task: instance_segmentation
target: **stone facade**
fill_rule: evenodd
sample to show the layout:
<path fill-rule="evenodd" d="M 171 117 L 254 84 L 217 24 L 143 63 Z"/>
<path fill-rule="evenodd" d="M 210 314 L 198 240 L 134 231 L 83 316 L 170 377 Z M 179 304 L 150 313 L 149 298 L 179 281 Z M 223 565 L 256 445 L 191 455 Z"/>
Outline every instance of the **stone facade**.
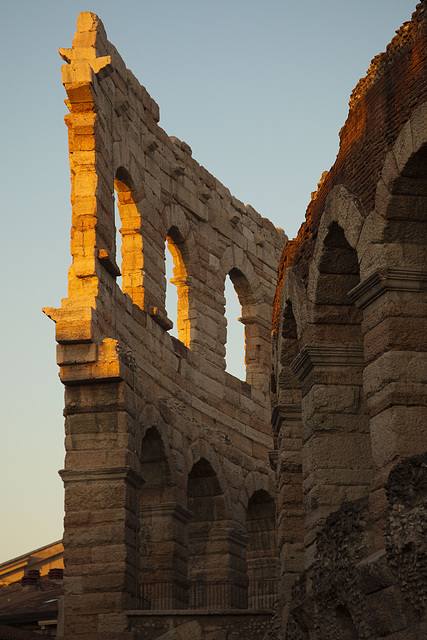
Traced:
<path fill-rule="evenodd" d="M 72 196 L 71 263 L 68 294 L 60 309 L 44 309 L 56 323 L 57 359 L 65 389 L 66 462 L 62 475 L 65 485 L 65 637 L 84 639 L 149 637 L 132 630 L 126 611 L 202 609 L 245 610 L 244 624 L 253 625 L 246 610 L 271 609 L 278 573 L 275 532 L 275 479 L 267 459 L 273 443 L 270 421 L 271 326 L 278 263 L 286 236 L 249 206 L 243 204 L 192 158 L 191 147 L 160 129 L 158 106 L 123 63 L 96 14 L 80 13 L 72 49 L 61 49 L 63 80 L 67 95 Z M 225 372 L 226 329 L 224 283 L 229 274 L 241 303 L 246 345 L 246 382 Z M 172 324 L 166 313 L 165 247 L 167 242 L 174 259 L 174 279 L 178 292 L 178 340 L 168 334 Z M 118 202 L 122 239 L 121 258 L 117 255 L 114 194 Z M 262 594 L 255 591 L 261 582 L 265 588 Z"/>
<path fill-rule="evenodd" d="M 60 49 L 67 101 L 73 212 L 68 296 L 59 309 L 44 310 L 56 323 L 57 357 L 65 392 L 66 463 L 62 475 L 65 485 L 65 637 L 70 640 L 199 638 L 233 640 L 238 638 L 415 640 L 427 635 L 425 511 L 426 482 L 427 270 L 426 234 L 427 160 L 427 4 L 424 0 L 353 92 L 336 163 L 319 184 L 297 238 L 287 242 L 283 232 L 242 203 L 192 158 L 191 147 L 160 129 L 158 106 L 123 63 L 96 15 L 80 13 L 72 49 Z M 241 302 L 246 344 L 246 382 L 225 372 L 224 281 L 229 274 Z M 178 288 L 178 340 L 171 336 L 165 301 L 165 242 L 174 256 L 174 282 Z M 121 260 L 116 252 L 115 196 L 120 216 Z"/>
<path fill-rule="evenodd" d="M 279 281 L 274 316 L 273 426 L 275 433 L 278 494 L 278 536 L 285 639 L 418 639 L 426 636 L 426 541 L 425 537 L 427 378 L 427 254 L 426 250 L 427 50 L 426 2 L 421 2 L 409 23 L 405 23 L 384 53 L 374 59 L 365 79 L 361 80 L 351 96 L 349 116 L 340 134 L 340 150 L 333 168 L 324 174 L 307 210 L 306 220 L 296 239 L 286 244 L 279 267 Z"/>

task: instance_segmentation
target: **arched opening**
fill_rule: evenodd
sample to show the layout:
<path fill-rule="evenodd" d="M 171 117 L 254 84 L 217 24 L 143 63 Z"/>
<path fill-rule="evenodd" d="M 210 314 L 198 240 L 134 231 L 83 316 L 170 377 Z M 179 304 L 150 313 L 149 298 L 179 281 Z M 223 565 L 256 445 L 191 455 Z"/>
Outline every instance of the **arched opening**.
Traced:
<path fill-rule="evenodd" d="M 142 607 L 146 609 L 160 609 L 181 608 L 187 605 L 188 597 L 187 570 L 187 552 L 185 542 L 185 524 L 174 500 L 174 488 L 169 465 L 161 436 L 154 426 L 147 430 L 142 442 L 140 461 L 141 461 L 141 472 L 144 482 L 139 494 L 139 513 L 140 521 L 139 554 L 140 563 L 139 578 Z"/>
<path fill-rule="evenodd" d="M 318 239 L 319 243 L 311 269 L 309 286 L 314 303 L 310 333 L 310 342 L 292 365 L 294 371 L 299 371 L 300 378 L 303 382 L 302 411 L 304 417 L 303 430 L 303 481 L 305 488 L 305 500 L 306 520 L 313 529 L 312 535 L 314 544 L 314 532 L 320 528 L 329 514 L 338 509 L 343 502 L 356 500 L 368 495 L 372 472 L 372 460 L 369 430 L 369 420 L 363 383 L 363 376 L 365 363 L 361 325 L 361 313 L 352 302 L 348 294 L 360 280 L 357 252 L 349 243 L 342 227 L 333 220 Z"/>
<path fill-rule="evenodd" d="M 359 283 L 360 278 L 357 253 L 349 244 L 341 227 L 336 222 L 332 222 L 326 235 L 318 266 L 319 274 L 316 291 L 316 305 L 324 305 L 343 306 L 347 307 L 348 320 L 351 320 L 350 316 L 356 316 L 351 323 L 359 326 L 361 318 L 360 313 L 351 302 L 348 296 L 348 292 Z M 345 324 L 346 318 L 343 316 L 341 320 L 333 324 Z"/>
<path fill-rule="evenodd" d="M 143 490 L 145 497 L 149 496 L 151 502 L 159 502 L 172 499 L 172 489 L 173 485 L 170 470 L 161 436 L 155 427 L 152 427 L 147 430 L 142 442 L 141 449 L 141 470 L 144 481 Z"/>
<path fill-rule="evenodd" d="M 259 297 L 259 291 L 254 291 L 247 277 L 238 268 L 232 268 L 228 274 L 238 298 L 241 308 L 241 316 L 240 321 L 244 326 L 244 348 L 246 371 L 246 382 L 265 392 L 269 391 L 271 359 L 271 329 L 267 307 Z"/>
<path fill-rule="evenodd" d="M 248 598 L 248 608 L 253 609 L 272 609 L 278 594 L 277 555 L 275 507 L 274 501 L 266 491 L 261 490 L 255 492 L 249 500 L 246 519 L 246 525 L 248 541 L 247 552 L 247 569 L 249 581 Z"/>
<path fill-rule="evenodd" d="M 178 293 L 177 288 L 173 281 L 174 279 L 174 265 L 173 256 L 170 250 L 168 240 L 165 243 L 165 264 L 166 286 L 165 306 L 167 315 L 173 324 L 173 326 L 169 333 L 179 340 L 178 327 Z"/>
<path fill-rule="evenodd" d="M 246 380 L 245 349 L 245 328 L 240 319 L 242 312 L 241 304 L 239 298 L 232 281 L 228 274 L 225 281 L 225 297 L 226 301 L 225 312 L 227 323 L 226 358 L 226 371 L 229 373 L 242 380 Z"/>
<path fill-rule="evenodd" d="M 190 582 L 190 593 L 189 604 L 190 608 L 203 609 L 235 608 L 242 599 L 242 584 L 236 584 L 233 548 L 233 536 L 227 519 L 223 492 L 216 474 L 210 463 L 203 457 L 193 466 L 188 477 L 187 493 L 188 499 L 188 508 L 194 515 L 188 526 L 188 575 Z"/>
<path fill-rule="evenodd" d="M 131 178 L 125 168 L 121 167 L 117 171 L 114 185 L 117 196 L 117 206 L 115 206 L 115 221 L 116 233 L 115 237 L 116 247 L 116 260 L 121 273 L 121 287 L 123 292 L 129 294 L 135 304 L 144 308 L 144 285 L 143 281 L 144 267 L 143 244 L 141 229 L 141 217 L 138 208 L 136 191 Z"/>
<path fill-rule="evenodd" d="M 419 426 L 426 424 L 427 416 L 425 379 L 420 373 L 427 370 L 427 184 L 427 113 L 425 104 L 413 112 L 410 120 L 403 128 L 391 152 L 386 157 L 381 179 L 378 183 L 373 221 L 376 227 L 375 238 L 365 252 L 362 264 L 365 279 L 352 293 L 352 297 L 363 310 L 366 317 L 364 343 L 368 361 L 364 376 L 365 386 L 369 390 L 368 403 L 371 414 L 370 427 L 373 456 L 377 469 L 373 485 L 381 486 L 390 470 L 400 461 L 425 450 L 425 430 Z M 382 530 L 388 518 L 389 506 L 385 490 L 380 489 L 375 504 L 375 527 L 378 532 Z"/>
<path fill-rule="evenodd" d="M 165 247 L 166 296 L 165 301 L 165 306 L 168 316 L 172 321 L 174 326 L 170 333 L 178 338 L 188 347 L 190 346 L 191 335 L 190 318 L 190 292 L 189 279 L 186 266 L 187 258 L 187 248 L 183 237 L 178 227 L 172 226 L 167 233 Z"/>
<path fill-rule="evenodd" d="M 297 332 L 297 325 L 294 316 L 292 302 L 286 299 L 282 317 L 281 333 L 279 342 L 280 350 L 280 355 L 278 371 L 278 394 L 279 404 L 288 404 L 300 405 L 301 399 L 301 384 L 290 368 L 291 363 L 298 354 L 300 349 Z"/>
<path fill-rule="evenodd" d="M 427 141 L 418 150 L 410 156 L 399 175 L 388 185 L 391 196 L 386 200 L 385 223 L 383 234 L 383 241 L 392 244 L 396 243 L 397 246 L 406 245 L 412 245 L 411 250 L 399 259 L 399 265 L 393 264 L 389 266 L 399 266 L 409 258 L 409 264 L 404 265 L 410 267 L 421 267 L 426 268 L 426 256 L 423 247 L 426 243 L 427 229 L 426 201 L 427 197 Z"/>
<path fill-rule="evenodd" d="M 116 281 L 120 288 L 122 289 L 123 283 L 122 278 L 122 274 L 120 265 L 122 264 L 122 235 L 121 222 L 118 204 L 117 191 L 116 193 L 116 189 L 113 194 L 114 202 L 114 210 L 115 236 L 115 250 L 116 262 L 119 267 L 120 271 L 120 275 L 117 276 Z"/>

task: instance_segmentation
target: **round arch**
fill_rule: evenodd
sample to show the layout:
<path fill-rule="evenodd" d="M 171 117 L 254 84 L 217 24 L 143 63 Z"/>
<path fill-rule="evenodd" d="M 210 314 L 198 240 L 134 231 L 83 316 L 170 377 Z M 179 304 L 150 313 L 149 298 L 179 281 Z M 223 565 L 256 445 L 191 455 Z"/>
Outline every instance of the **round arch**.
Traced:
<path fill-rule="evenodd" d="M 272 310 L 265 300 L 264 294 L 261 284 L 249 259 L 239 247 L 229 246 L 224 252 L 220 260 L 219 272 L 224 289 L 226 276 L 229 275 L 241 305 L 242 313 L 240 320 L 245 325 L 245 348 L 246 382 L 265 392 L 269 391 L 269 384 L 271 361 L 271 349 L 270 338 Z M 224 314 L 224 329 L 220 334 L 226 336 L 226 319 Z M 225 339 L 222 346 L 225 352 Z"/>

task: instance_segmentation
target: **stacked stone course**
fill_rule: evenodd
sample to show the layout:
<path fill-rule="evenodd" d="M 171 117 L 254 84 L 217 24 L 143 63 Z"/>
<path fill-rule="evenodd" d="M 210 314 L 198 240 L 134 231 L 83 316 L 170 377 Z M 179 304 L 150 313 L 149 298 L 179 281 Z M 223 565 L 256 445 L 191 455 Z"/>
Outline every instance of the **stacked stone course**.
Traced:
<path fill-rule="evenodd" d="M 296 239 L 286 244 L 280 262 L 273 323 L 273 425 L 275 433 L 278 493 L 278 538 L 281 561 L 284 637 L 289 640 L 304 638 L 386 638 L 392 640 L 418 639 L 427 635 L 424 592 L 426 543 L 423 531 L 426 468 L 423 456 L 426 449 L 427 293 L 426 209 L 427 89 L 427 4 L 421 1 L 410 22 L 405 23 L 386 50 L 373 60 L 366 77 L 359 82 L 351 97 L 349 116 L 340 133 L 341 143 L 336 163 L 323 177 L 307 209 L 306 219 Z M 404 482 L 415 475 L 419 480 L 406 487 Z"/>
<path fill-rule="evenodd" d="M 61 50 L 67 102 L 73 214 L 68 296 L 59 309 L 44 310 L 56 323 L 57 359 L 65 389 L 66 462 L 62 475 L 65 485 L 65 635 L 69 639 L 132 638 L 143 640 L 269 638 L 288 640 L 415 640 L 427 636 L 425 578 L 427 299 L 426 201 L 427 189 L 427 0 L 423 0 L 354 90 L 335 165 L 321 179 L 297 238 L 287 242 L 284 233 L 240 201 L 193 159 L 190 146 L 160 129 L 158 106 L 124 64 L 95 14 L 80 13 L 72 48 Z M 246 344 L 246 381 L 239 380 L 225 372 L 224 280 L 229 274 L 240 299 Z M 178 340 L 171 336 L 165 298 L 165 242 L 174 256 L 174 282 L 178 288 Z M 122 257 L 117 256 L 114 193 L 121 221 Z"/>
<path fill-rule="evenodd" d="M 244 205 L 193 159 L 190 145 L 166 134 L 159 126 L 159 107 L 127 68 L 108 38 L 97 15 L 80 13 L 72 49 L 61 49 L 63 81 L 67 94 L 72 209 L 71 254 L 68 295 L 60 309 L 44 310 L 55 321 L 61 379 L 65 386 L 66 460 L 62 475 L 65 485 L 65 632 L 67 638 L 146 637 L 127 612 L 149 606 L 153 609 L 189 609 L 195 581 L 217 589 L 224 610 L 236 608 L 250 589 L 263 567 L 264 576 L 274 583 L 277 573 L 274 515 L 274 477 L 268 463 L 268 451 L 272 449 L 269 395 L 271 363 L 270 332 L 277 263 L 286 236 L 249 206 Z M 246 382 L 225 372 L 226 329 L 224 283 L 228 273 L 240 299 L 246 338 Z M 167 333 L 172 325 L 166 311 L 165 242 L 174 256 L 174 280 L 178 293 L 178 341 Z M 121 258 L 117 255 L 114 198 L 118 201 L 122 239 Z M 269 615 L 249 621 L 247 612 L 241 624 L 268 626 Z M 260 505 L 262 518 L 254 516 L 254 504 Z M 264 535 L 269 539 L 270 549 L 260 546 Z"/>

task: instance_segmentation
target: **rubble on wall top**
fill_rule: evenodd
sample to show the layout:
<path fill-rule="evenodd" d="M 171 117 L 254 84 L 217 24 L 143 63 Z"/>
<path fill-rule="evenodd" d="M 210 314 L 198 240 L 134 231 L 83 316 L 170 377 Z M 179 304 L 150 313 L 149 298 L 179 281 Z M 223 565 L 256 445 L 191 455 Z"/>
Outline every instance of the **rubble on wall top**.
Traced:
<path fill-rule="evenodd" d="M 407 21 L 396 31 L 396 35 L 386 47 L 386 51 L 381 53 L 373 58 L 367 72 L 365 77 L 361 78 L 352 92 L 349 101 L 349 107 L 350 111 L 354 108 L 359 100 L 366 92 L 369 88 L 385 71 L 399 53 L 415 36 L 416 32 L 420 26 L 426 19 L 427 0 L 423 0 L 416 6 L 416 10 L 412 15 L 411 21 Z"/>

